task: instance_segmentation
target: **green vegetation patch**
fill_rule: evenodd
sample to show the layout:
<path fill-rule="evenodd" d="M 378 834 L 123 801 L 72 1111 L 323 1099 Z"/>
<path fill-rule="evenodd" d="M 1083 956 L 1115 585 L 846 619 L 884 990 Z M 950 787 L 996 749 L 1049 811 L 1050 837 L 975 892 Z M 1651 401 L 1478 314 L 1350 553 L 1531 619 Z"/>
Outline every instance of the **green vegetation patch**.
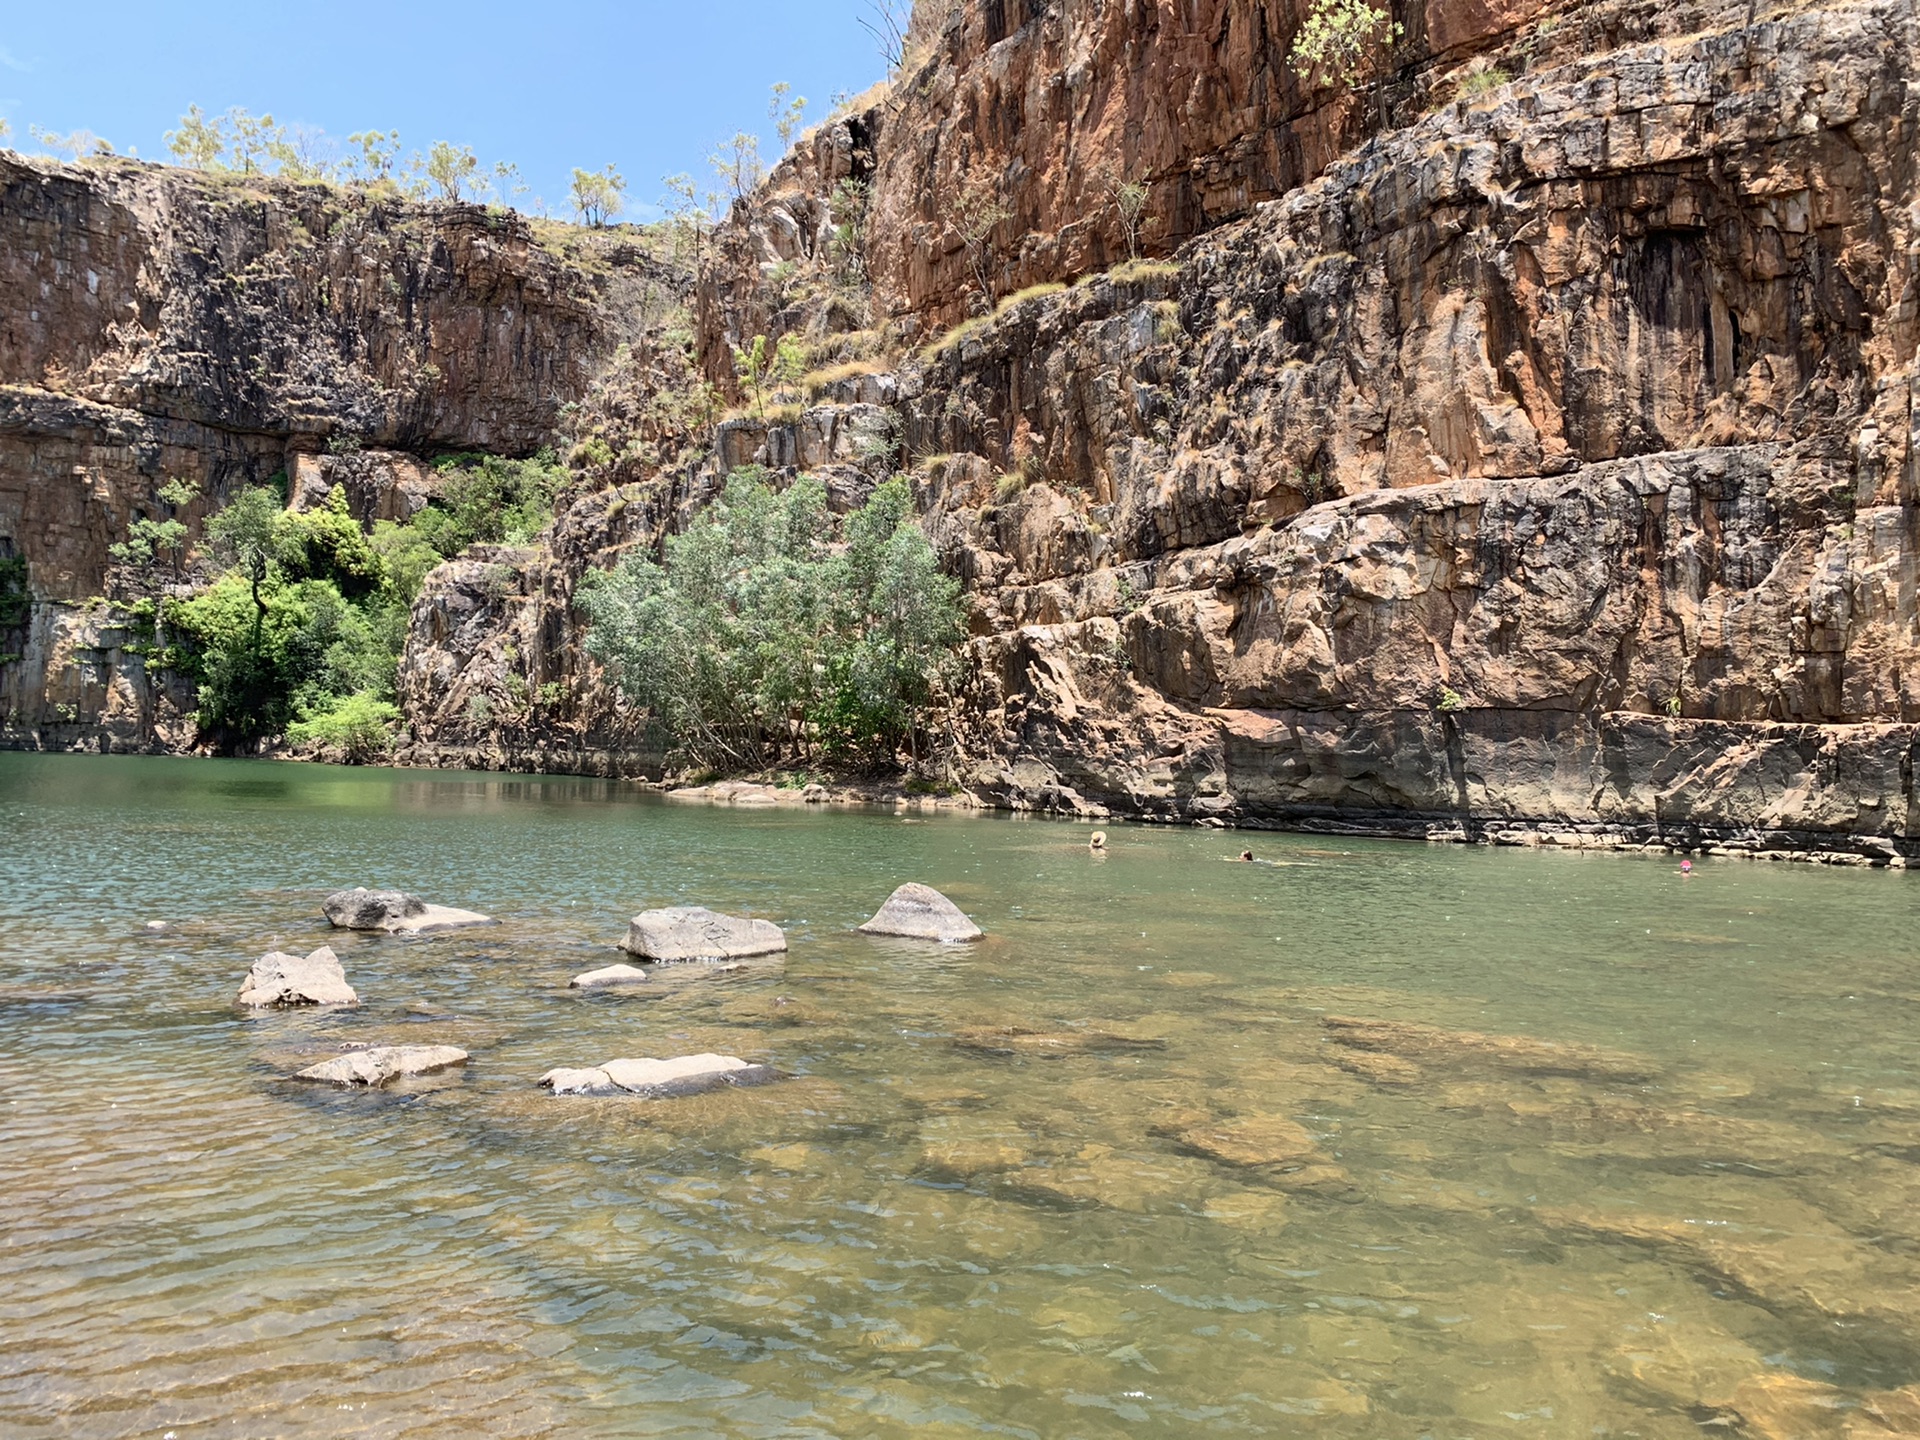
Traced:
<path fill-rule="evenodd" d="M 610 668 L 628 695 L 651 712 L 662 739 L 686 763 L 724 770 L 815 758 L 892 762 L 900 752 L 922 753 L 927 718 L 951 682 L 962 634 L 959 584 L 940 572 L 931 547 L 915 522 L 907 481 L 898 476 L 879 487 L 869 502 L 836 526 L 822 483 L 807 475 L 777 493 L 755 469 L 736 472 L 721 499 L 666 545 L 662 561 L 640 556 L 583 583 L 580 602 L 589 618 L 588 651 Z"/>

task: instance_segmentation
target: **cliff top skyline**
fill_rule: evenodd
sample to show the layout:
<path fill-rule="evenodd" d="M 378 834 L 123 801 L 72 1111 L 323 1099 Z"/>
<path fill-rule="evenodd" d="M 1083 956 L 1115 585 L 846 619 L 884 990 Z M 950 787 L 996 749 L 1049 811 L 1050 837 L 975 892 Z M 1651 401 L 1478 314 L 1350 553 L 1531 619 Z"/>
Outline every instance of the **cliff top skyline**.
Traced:
<path fill-rule="evenodd" d="M 849 0 L 737 0 L 714 6 L 618 5 L 605 0 L 558 0 L 533 17 L 520 5 L 413 0 L 398 5 L 342 0 L 322 16 L 306 6 L 245 7 L 231 0 L 174 8 L 105 0 L 83 34 L 60 11 L 23 10 L 0 32 L 0 116 L 12 125 L 8 144 L 27 153 L 51 150 L 32 133 L 85 131 L 146 160 L 172 160 L 165 137 L 192 104 L 212 116 L 236 106 L 293 128 L 322 132 L 343 151 L 350 132 L 398 130 L 403 151 L 425 151 L 437 140 L 471 147 L 483 164 L 513 163 L 525 190 L 505 197 L 518 208 L 564 215 L 570 171 L 615 165 L 628 181 L 626 220 L 658 219 L 663 177 L 687 171 L 706 187 L 708 150 L 740 129 L 758 134 L 769 165 L 782 149 L 769 110 L 770 86 L 783 81 L 808 102 L 803 124 L 825 119 L 836 91 L 858 92 L 880 78 L 885 67 Z"/>

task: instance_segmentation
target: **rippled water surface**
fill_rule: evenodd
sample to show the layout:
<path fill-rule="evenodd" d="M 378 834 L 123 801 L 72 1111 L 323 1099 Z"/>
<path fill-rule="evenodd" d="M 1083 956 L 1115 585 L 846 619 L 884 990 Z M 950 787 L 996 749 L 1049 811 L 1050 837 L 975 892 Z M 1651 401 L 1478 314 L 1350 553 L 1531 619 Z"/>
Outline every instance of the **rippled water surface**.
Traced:
<path fill-rule="evenodd" d="M 1266 865 L 1227 864 L 1240 835 L 1113 826 L 1108 856 L 1089 855 L 1084 827 L 1001 817 L 698 808 L 599 782 L 210 762 L 0 754 L 0 1434 L 11 1436 L 1187 1436 L 1491 1437 L 1920 1435 L 1920 1000 L 1911 876 L 1719 861 L 1681 878 L 1672 860 L 1255 835 Z M 612 961 L 628 914 L 662 903 L 701 903 L 778 920 L 791 953 L 729 973 L 677 966 L 634 995 L 570 993 L 570 976 Z M 774 1086 L 671 1101 L 553 1099 L 532 1084 L 548 1066 L 713 1049 L 771 1063 L 792 1077 Z M 502 917 L 496 928 L 416 941 L 328 933 L 317 900 L 349 884 L 392 885 Z M 258 953 L 333 943 L 364 1003 L 354 1011 L 241 1014 L 232 999 Z M 347 1043 L 455 1043 L 473 1052 L 466 1070 L 391 1092 L 341 1094 L 284 1078 Z M 944 889 L 989 932 L 969 948 L 871 940 L 851 930 L 905 879 Z"/>

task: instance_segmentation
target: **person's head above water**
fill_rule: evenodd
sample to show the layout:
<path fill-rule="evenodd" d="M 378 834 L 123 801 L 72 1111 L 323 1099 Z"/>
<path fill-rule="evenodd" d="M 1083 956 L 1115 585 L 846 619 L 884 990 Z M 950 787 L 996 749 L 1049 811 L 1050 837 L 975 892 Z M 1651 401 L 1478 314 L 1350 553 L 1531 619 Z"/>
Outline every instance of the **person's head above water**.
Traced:
<path fill-rule="evenodd" d="M 1244 849 L 1238 856 L 1239 861 L 1250 862 L 1254 859 L 1253 852 L 1249 849 Z"/>
<path fill-rule="evenodd" d="M 1692 869 L 1691 861 L 1687 859 L 1683 859 L 1680 866 L 1680 870 L 1684 874 L 1690 873 Z"/>
<path fill-rule="evenodd" d="M 1108 844 L 1104 831 L 1093 831 L 1089 841 L 1089 849 L 1095 851 L 1104 850 Z"/>

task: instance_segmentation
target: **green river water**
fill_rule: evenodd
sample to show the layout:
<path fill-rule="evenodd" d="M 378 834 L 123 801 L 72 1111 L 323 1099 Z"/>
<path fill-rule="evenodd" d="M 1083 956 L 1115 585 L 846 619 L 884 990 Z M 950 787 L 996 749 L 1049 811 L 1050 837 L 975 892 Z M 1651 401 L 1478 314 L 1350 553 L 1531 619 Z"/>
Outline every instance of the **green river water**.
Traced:
<path fill-rule="evenodd" d="M 0 754 L 0 1433 L 10 1437 L 203 1436 L 1166 1436 L 1495 1437 L 1920 1435 L 1920 1252 L 1920 1094 L 1913 878 L 1899 874 L 1709 860 L 1684 879 L 1671 858 L 1484 849 L 1110 825 L 1110 854 L 1090 855 L 1084 826 L 1001 816 L 696 807 L 605 782 L 222 762 Z M 633 911 L 680 902 L 766 917 L 788 929 L 790 953 L 731 972 L 674 966 L 637 994 L 585 996 L 568 978 L 609 962 Z M 551 1098 L 533 1084 L 547 1067 L 704 1050 L 769 1062 L 791 1077 L 765 1088 L 662 1101 Z M 341 1093 L 284 1078 L 353 1041 L 456 1043 L 473 1053 L 466 1070 L 387 1092 Z M 416 940 L 329 932 L 319 898 L 362 882 L 500 916 L 499 927 Z M 360 1008 L 247 1015 L 232 1002 L 254 957 L 326 943 L 341 955 Z M 965 948 L 872 940 L 852 930 L 903 880 L 940 887 L 988 931 Z M 1223 863 L 1247 841 L 1275 866 Z"/>

